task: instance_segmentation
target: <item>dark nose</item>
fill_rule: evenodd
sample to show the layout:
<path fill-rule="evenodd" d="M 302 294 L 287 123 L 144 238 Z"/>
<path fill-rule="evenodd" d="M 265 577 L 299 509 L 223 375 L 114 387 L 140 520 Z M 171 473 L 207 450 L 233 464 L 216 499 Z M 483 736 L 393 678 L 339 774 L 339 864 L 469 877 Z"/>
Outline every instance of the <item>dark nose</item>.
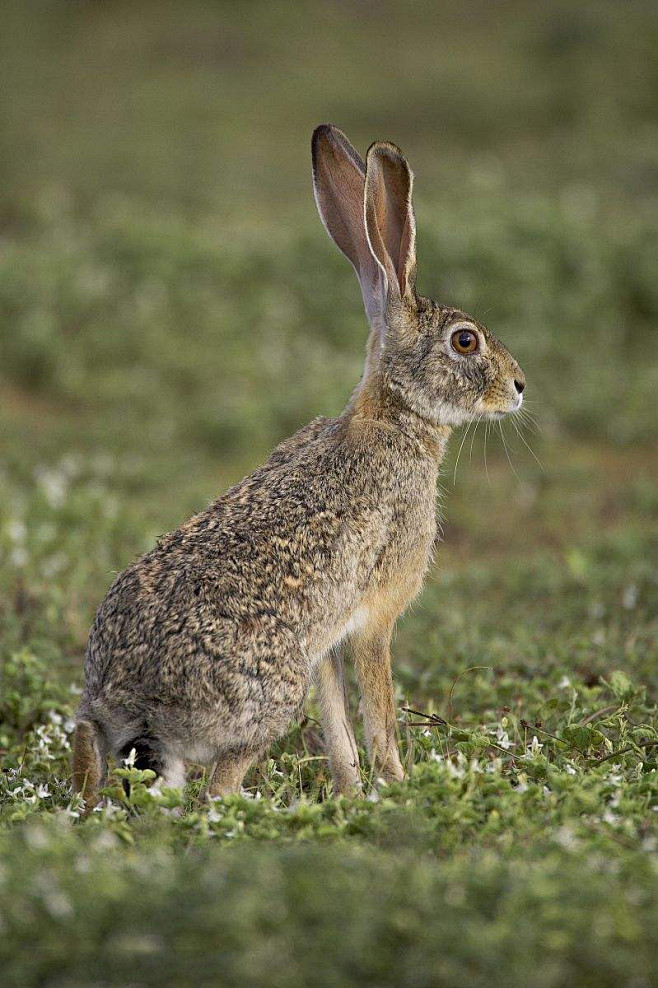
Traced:
<path fill-rule="evenodd" d="M 514 381 L 515 388 L 520 395 L 524 390 L 525 386 L 525 382 L 520 381 L 516 378 Z"/>

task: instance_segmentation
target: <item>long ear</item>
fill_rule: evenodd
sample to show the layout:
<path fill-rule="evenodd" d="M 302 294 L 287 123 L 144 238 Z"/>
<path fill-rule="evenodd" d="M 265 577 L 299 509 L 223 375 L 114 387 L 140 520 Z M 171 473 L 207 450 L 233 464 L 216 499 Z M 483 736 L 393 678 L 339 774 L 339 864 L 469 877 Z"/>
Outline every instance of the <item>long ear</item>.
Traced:
<path fill-rule="evenodd" d="M 316 203 L 323 224 L 336 244 L 353 265 L 359 279 L 367 316 L 372 327 L 378 325 L 383 317 L 383 301 L 385 296 L 380 268 L 370 249 L 364 223 L 364 198 L 366 169 L 362 159 L 343 133 L 333 125 L 323 124 L 315 129 L 312 139 L 313 184 Z"/>
<path fill-rule="evenodd" d="M 386 279 L 386 289 L 389 300 L 393 298 L 401 299 L 411 305 L 415 305 L 416 253 L 416 228 L 412 202 L 413 176 L 409 165 L 401 150 L 389 142 L 376 142 L 370 148 L 367 155 L 365 194 L 365 224 L 370 246 Z"/>

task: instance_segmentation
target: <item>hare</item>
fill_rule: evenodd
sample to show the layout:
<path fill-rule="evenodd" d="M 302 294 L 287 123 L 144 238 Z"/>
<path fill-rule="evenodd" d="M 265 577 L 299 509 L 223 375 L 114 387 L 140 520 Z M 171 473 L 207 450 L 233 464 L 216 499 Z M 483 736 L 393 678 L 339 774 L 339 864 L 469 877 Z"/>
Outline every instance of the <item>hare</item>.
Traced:
<path fill-rule="evenodd" d="M 134 748 L 138 767 L 153 769 L 167 786 L 183 785 L 186 760 L 211 765 L 210 795 L 238 792 L 248 766 L 282 735 L 301 707 L 314 677 L 318 688 L 323 729 L 336 794 L 359 792 L 360 774 L 356 745 L 346 710 L 339 645 L 349 640 L 359 681 L 368 754 L 376 776 L 390 782 L 404 777 L 397 744 L 390 644 L 394 623 L 420 591 L 436 535 L 436 481 L 452 429 L 477 415 L 497 419 L 520 408 L 526 379 L 514 357 L 482 324 L 461 311 L 416 294 L 416 232 L 412 201 L 413 174 L 402 152 L 393 144 L 378 141 L 370 147 L 365 164 L 340 129 L 322 124 L 312 137 L 313 182 L 317 207 L 328 233 L 356 270 L 370 327 L 363 375 L 340 417 L 317 419 L 275 449 L 268 461 L 175 531 L 160 538 L 154 549 L 116 577 L 96 615 L 86 653 L 84 690 L 78 714 L 73 757 L 73 783 L 89 809 L 96 803 L 108 753 L 123 758 Z"/>

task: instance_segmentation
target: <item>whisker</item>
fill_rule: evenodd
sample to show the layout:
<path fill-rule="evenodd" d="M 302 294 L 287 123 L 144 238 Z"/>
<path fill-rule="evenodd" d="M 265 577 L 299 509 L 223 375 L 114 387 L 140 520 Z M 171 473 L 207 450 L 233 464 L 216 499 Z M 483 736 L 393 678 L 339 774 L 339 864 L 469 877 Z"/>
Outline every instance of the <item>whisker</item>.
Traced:
<path fill-rule="evenodd" d="M 464 433 L 459 447 L 458 452 L 456 459 L 455 464 L 453 475 L 453 487 L 456 482 L 457 470 L 462 450 L 469 431 L 471 427 L 475 421 L 475 419 L 471 419 L 468 424 Z"/>
<path fill-rule="evenodd" d="M 545 472 L 545 469 L 542 463 L 536 455 L 526 440 L 518 426 L 512 418 L 512 422 L 516 431 L 518 437 L 523 443 L 526 447 L 542 471 Z"/>
<path fill-rule="evenodd" d="M 523 419 L 527 419 L 534 424 L 539 432 L 543 432 L 541 425 L 536 415 L 534 414 L 532 400 L 525 399 L 519 413 L 520 417 Z"/>
<path fill-rule="evenodd" d="M 503 428 L 502 422 L 500 419 L 498 423 L 502 441 L 507 460 L 513 473 L 517 480 L 521 481 L 520 480 L 519 476 L 511 460 L 506 439 Z"/>
<path fill-rule="evenodd" d="M 487 441 L 489 432 L 489 428 L 491 423 L 487 420 L 485 424 L 485 432 L 483 449 L 484 453 L 484 459 L 485 471 L 487 478 L 488 483 L 491 484 L 490 475 L 489 475 L 487 459 Z"/>
<path fill-rule="evenodd" d="M 479 415 L 476 421 L 475 428 L 472 435 L 469 452 L 469 462 L 472 461 L 473 446 L 475 437 L 477 432 L 477 429 L 482 419 L 482 415 Z"/>
<path fill-rule="evenodd" d="M 528 429 L 536 434 L 544 434 L 540 424 L 533 414 L 526 409 L 522 407 L 520 411 L 517 414 L 519 419 Z"/>

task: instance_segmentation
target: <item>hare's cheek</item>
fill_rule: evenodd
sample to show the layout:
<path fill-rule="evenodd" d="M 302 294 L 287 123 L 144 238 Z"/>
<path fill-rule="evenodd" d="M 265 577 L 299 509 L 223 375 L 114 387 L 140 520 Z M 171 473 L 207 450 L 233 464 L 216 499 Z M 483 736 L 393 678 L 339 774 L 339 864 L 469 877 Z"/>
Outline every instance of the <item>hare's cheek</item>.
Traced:
<path fill-rule="evenodd" d="M 497 416 L 504 415 L 514 410 L 518 407 L 518 395 L 512 395 L 505 383 L 497 380 L 494 383 L 487 387 L 480 401 L 480 406 L 485 413 Z"/>
<path fill-rule="evenodd" d="M 476 358 L 467 358 L 462 361 L 460 367 L 460 372 L 458 376 L 459 388 L 462 400 L 471 397 L 474 402 L 484 395 L 492 383 L 489 379 L 487 373 L 487 368 L 482 366 Z"/>

